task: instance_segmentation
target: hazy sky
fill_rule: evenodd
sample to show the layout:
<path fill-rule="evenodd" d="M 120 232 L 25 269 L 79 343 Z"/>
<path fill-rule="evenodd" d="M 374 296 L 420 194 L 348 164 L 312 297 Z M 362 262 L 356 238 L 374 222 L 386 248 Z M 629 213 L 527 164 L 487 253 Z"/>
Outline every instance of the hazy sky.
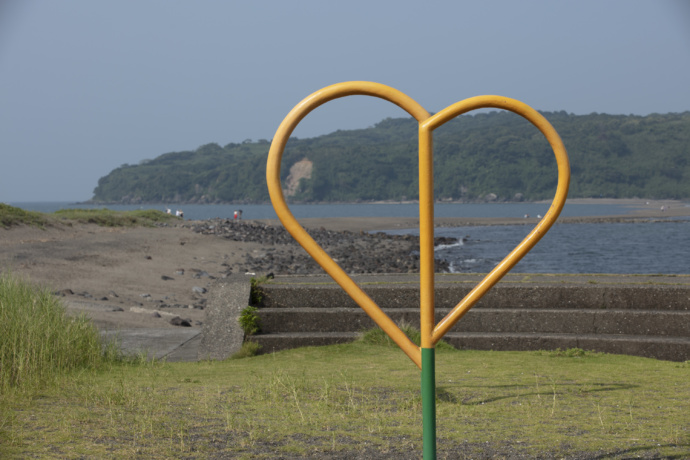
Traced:
<path fill-rule="evenodd" d="M 191 150 L 213 141 L 219 144 L 271 138 L 285 115 L 303 98 L 322 87 L 344 80 L 370 80 L 394 86 L 434 112 L 462 99 L 481 94 L 497 94 L 518 99 L 539 110 L 576 113 L 646 114 L 690 111 L 690 0 L 470 1 L 186 1 L 0 0 L 0 202 L 89 200 L 98 179 L 123 163 L 133 164 L 172 151 Z M 299 137 L 310 137 L 338 130 L 368 127 L 386 117 L 407 116 L 402 110 L 385 102 L 361 96 L 329 103 L 308 116 L 294 134 Z"/>

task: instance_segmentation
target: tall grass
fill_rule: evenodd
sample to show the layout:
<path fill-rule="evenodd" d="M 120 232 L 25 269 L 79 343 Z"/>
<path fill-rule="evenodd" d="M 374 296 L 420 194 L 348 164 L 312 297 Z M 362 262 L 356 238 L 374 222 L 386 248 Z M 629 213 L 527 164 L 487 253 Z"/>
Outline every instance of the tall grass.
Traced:
<path fill-rule="evenodd" d="M 0 397 L 11 390 L 30 391 L 69 371 L 81 368 L 92 368 L 102 364 L 105 360 L 114 359 L 117 353 L 113 344 L 104 348 L 99 332 L 86 317 L 70 317 L 58 298 L 54 297 L 46 289 L 39 289 L 11 274 L 0 274 Z"/>

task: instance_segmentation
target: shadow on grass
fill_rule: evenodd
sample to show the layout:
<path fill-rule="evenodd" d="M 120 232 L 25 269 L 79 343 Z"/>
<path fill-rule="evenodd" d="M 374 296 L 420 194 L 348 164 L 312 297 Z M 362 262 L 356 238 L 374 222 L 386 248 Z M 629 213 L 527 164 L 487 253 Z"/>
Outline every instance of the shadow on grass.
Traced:
<path fill-rule="evenodd" d="M 655 445 L 648 445 L 613 451 L 602 453 L 596 453 L 590 458 L 594 460 L 614 458 L 632 458 L 629 454 L 638 454 L 633 457 L 638 458 L 642 457 L 647 458 L 661 458 L 669 460 L 674 459 L 687 459 L 690 454 L 690 444 L 657 444 Z M 658 456 L 657 452 L 663 448 L 685 448 L 689 450 L 678 454 L 665 455 L 662 457 Z"/>
<path fill-rule="evenodd" d="M 506 399 L 529 396 L 550 396 L 554 394 L 562 394 L 562 391 L 554 391 L 552 384 L 543 384 L 544 391 L 521 392 L 513 393 L 482 399 L 475 401 L 469 401 L 473 398 L 466 398 L 462 400 L 462 404 L 470 406 L 475 405 L 482 405 Z M 582 389 L 583 385 L 579 384 L 557 383 L 556 388 L 573 387 L 578 387 L 577 391 L 581 394 L 592 394 L 601 392 L 616 391 L 638 388 L 640 386 L 629 384 L 599 383 L 586 384 L 587 387 L 598 387 L 600 388 Z M 436 392 L 438 400 L 447 402 L 458 403 L 458 398 L 447 390 L 446 385 L 437 387 Z M 498 385 L 494 386 L 490 385 L 470 385 L 462 384 L 462 389 L 475 388 L 487 389 L 506 388 L 526 388 L 526 385 L 514 384 L 516 385 Z"/>

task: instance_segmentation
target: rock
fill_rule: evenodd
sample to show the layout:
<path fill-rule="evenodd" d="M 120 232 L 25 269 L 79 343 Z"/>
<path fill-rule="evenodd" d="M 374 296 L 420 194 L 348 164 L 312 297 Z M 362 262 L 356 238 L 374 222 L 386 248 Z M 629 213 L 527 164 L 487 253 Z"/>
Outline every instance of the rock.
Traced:
<path fill-rule="evenodd" d="M 191 320 L 187 319 L 183 319 L 178 316 L 176 316 L 170 320 L 170 324 L 177 326 L 186 327 L 192 327 Z"/>
<path fill-rule="evenodd" d="M 162 316 L 156 311 L 154 311 L 151 316 L 155 318 L 161 318 Z"/>
<path fill-rule="evenodd" d="M 391 235 L 381 232 L 375 233 L 340 231 L 331 231 L 322 228 L 307 230 L 311 237 L 348 273 L 406 273 L 419 271 L 419 237 L 412 235 Z M 219 275 L 225 277 L 231 273 L 245 273 L 253 275 L 266 273 L 287 274 L 319 274 L 324 272 L 305 252 L 295 250 L 298 245 L 284 228 L 249 222 L 235 222 L 225 219 L 214 219 L 210 221 L 188 224 L 194 232 L 225 238 L 230 240 L 261 243 L 263 249 L 246 253 L 244 263 L 233 267 L 227 266 L 226 273 Z M 435 265 L 437 272 L 449 272 L 448 262 L 437 258 Z M 455 244 L 457 240 L 450 238 L 438 238 L 434 244 Z M 193 269 L 197 278 L 205 277 L 200 269 Z"/>
<path fill-rule="evenodd" d="M 65 296 L 70 295 L 74 295 L 74 293 L 71 289 L 67 288 L 68 289 L 63 289 L 59 291 L 53 292 L 53 295 L 56 295 L 64 297 Z"/>
<path fill-rule="evenodd" d="M 164 275 L 163 276 L 162 274 L 161 279 L 165 281 L 174 280 L 174 278 Z"/>
<path fill-rule="evenodd" d="M 205 288 L 197 286 L 194 286 L 192 289 L 193 292 L 199 294 L 204 294 L 208 291 Z"/>

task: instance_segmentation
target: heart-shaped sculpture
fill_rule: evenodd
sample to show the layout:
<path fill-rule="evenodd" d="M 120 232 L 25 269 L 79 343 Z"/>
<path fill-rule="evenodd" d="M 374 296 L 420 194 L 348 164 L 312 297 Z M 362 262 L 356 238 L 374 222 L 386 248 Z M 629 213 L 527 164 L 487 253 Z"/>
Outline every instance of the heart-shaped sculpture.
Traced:
<path fill-rule="evenodd" d="M 277 130 L 270 148 L 267 165 L 267 183 L 272 203 L 280 220 L 287 230 L 307 252 L 390 337 L 412 360 L 421 370 L 422 366 L 421 349 L 431 349 L 464 314 L 522 258 L 539 241 L 555 222 L 565 203 L 570 179 L 570 169 L 566 150 L 558 134 L 546 119 L 532 108 L 514 99 L 496 96 L 478 96 L 455 103 L 432 116 L 419 104 L 403 93 L 385 85 L 371 82 L 355 81 L 335 84 L 322 89 L 305 98 L 290 111 Z M 381 98 L 399 106 L 419 122 L 419 160 L 420 258 L 420 316 L 421 347 L 416 346 L 380 308 L 333 260 L 313 239 L 297 221 L 290 211 L 284 198 L 280 176 L 281 161 L 285 146 L 291 134 L 302 119 L 314 109 L 331 100 L 352 95 L 365 95 Z M 558 183 L 556 193 L 549 210 L 532 231 L 445 316 L 438 324 L 434 325 L 434 287 L 433 160 L 432 131 L 465 112 L 488 107 L 509 110 L 525 118 L 538 128 L 546 138 L 555 153 L 558 169 Z"/>

